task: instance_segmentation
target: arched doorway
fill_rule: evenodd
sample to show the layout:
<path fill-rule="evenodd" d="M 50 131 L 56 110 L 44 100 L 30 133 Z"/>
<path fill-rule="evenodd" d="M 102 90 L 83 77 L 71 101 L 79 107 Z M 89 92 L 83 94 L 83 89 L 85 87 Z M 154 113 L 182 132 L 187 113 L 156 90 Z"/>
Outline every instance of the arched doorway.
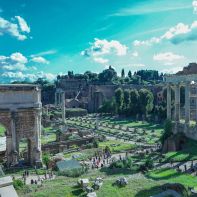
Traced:
<path fill-rule="evenodd" d="M 4 163 L 6 159 L 6 127 L 2 124 L 0 122 L 0 163 Z"/>
<path fill-rule="evenodd" d="M 18 155 L 19 166 L 30 165 L 31 163 L 31 142 L 30 140 L 26 138 L 21 138 L 23 139 L 19 139 L 21 140 L 19 141 L 17 149 Z"/>

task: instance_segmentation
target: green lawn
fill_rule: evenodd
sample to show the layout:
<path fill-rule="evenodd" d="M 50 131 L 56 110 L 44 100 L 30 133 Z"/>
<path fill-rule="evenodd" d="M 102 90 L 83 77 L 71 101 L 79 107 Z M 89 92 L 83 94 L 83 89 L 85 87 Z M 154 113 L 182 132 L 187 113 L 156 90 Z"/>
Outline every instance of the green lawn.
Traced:
<path fill-rule="evenodd" d="M 42 134 L 41 139 L 41 143 L 44 144 L 55 141 L 56 139 L 56 134 L 54 133 L 50 133 L 50 134 L 43 136 Z"/>
<path fill-rule="evenodd" d="M 111 196 L 120 197 L 148 197 L 152 195 L 156 194 L 161 191 L 160 185 L 164 184 L 163 183 L 162 181 L 156 181 L 150 180 L 141 175 L 140 176 L 136 175 L 139 178 L 133 178 L 129 179 L 127 187 L 121 188 L 112 185 L 116 180 L 116 179 L 120 176 L 116 175 L 114 176 L 109 176 L 104 178 L 104 182 L 103 185 L 100 190 L 96 191 L 98 197 L 113 197 Z M 67 197 L 84 197 L 86 196 L 84 192 L 78 187 L 76 185 L 78 178 L 58 177 L 56 180 L 50 181 L 45 182 L 43 187 L 35 189 L 35 186 L 30 186 L 32 190 L 32 192 L 28 194 L 24 194 L 23 191 L 19 191 L 19 195 L 21 196 L 30 197 L 62 197 L 62 196 Z M 86 179 L 90 177 L 89 173 L 88 175 L 85 175 Z M 93 177 L 97 177 L 94 174 Z"/>
<path fill-rule="evenodd" d="M 177 172 L 176 170 L 172 169 L 160 169 L 158 170 L 154 170 L 148 173 L 147 172 L 147 177 L 152 179 L 156 181 L 159 181 L 164 180 L 170 183 L 180 183 L 187 187 L 188 186 L 197 188 L 197 177 L 188 174 Z"/>
<path fill-rule="evenodd" d="M 121 120 L 117 120 L 110 119 L 103 121 L 106 122 L 117 124 L 128 126 L 134 128 L 144 129 L 149 131 L 154 130 L 158 132 L 164 131 L 163 130 L 163 125 L 157 124 L 152 123 L 144 121 L 143 122 L 141 121 L 134 121 L 129 119 Z"/>
<path fill-rule="evenodd" d="M 0 124 L 0 137 L 1 137 L 5 136 L 5 132 L 6 130 L 4 126 Z"/>
<path fill-rule="evenodd" d="M 197 160 L 197 141 L 191 140 L 192 139 L 187 139 L 183 149 L 182 151 L 172 152 L 166 153 L 165 156 L 164 161 L 184 161 L 193 160 Z"/>
<path fill-rule="evenodd" d="M 109 141 L 99 142 L 99 147 L 103 149 L 107 146 L 109 147 L 112 153 L 120 152 L 123 151 L 127 151 L 132 149 L 136 146 L 128 143 L 121 142 L 116 140 L 107 140 Z"/>
<path fill-rule="evenodd" d="M 64 156 L 66 158 L 71 158 L 73 156 L 77 156 L 77 157 L 76 159 L 80 161 L 82 160 L 86 160 L 96 155 L 94 154 L 96 153 L 101 149 L 97 148 L 93 148 L 91 149 L 87 149 L 76 152 L 69 153 L 65 153 Z"/>

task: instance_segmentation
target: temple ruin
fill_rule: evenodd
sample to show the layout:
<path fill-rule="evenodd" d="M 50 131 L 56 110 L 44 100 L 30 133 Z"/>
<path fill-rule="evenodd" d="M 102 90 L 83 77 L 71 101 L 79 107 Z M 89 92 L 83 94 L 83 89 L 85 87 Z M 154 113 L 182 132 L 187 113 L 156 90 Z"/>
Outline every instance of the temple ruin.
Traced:
<path fill-rule="evenodd" d="M 36 85 L 23 85 L 25 84 L 19 85 L 14 84 L 12 85 L 0 85 L 0 122 L 6 129 L 6 158 L 8 167 L 15 166 L 19 163 L 19 144 L 22 139 L 27 139 L 27 154 L 25 160 L 29 165 L 33 165 L 40 166 L 41 164 L 41 117 L 42 111 L 41 96 L 41 92 L 40 88 Z"/>
<path fill-rule="evenodd" d="M 176 73 L 178 74 L 173 75 L 165 76 L 165 82 L 167 85 L 167 119 L 175 121 L 174 122 L 174 133 L 183 132 L 186 136 L 197 140 L 197 83 L 196 85 L 197 79 L 197 71 L 192 74 L 188 71 L 190 70 L 194 67 L 196 67 L 196 65 L 190 64 L 189 66 L 183 69 L 183 71 Z M 184 87 L 185 94 L 184 95 L 184 101 L 185 99 L 184 105 L 182 110 L 181 111 L 180 96 L 180 87 Z M 196 125 L 191 127 L 190 124 L 190 120 L 196 121 Z M 173 107 L 172 96 L 172 90 L 174 90 L 174 105 Z"/>

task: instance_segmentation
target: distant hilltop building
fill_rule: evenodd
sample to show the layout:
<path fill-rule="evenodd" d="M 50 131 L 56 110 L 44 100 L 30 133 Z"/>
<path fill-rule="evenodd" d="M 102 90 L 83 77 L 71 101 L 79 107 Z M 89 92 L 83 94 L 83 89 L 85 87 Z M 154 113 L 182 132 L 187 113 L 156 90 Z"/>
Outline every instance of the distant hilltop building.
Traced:
<path fill-rule="evenodd" d="M 182 71 L 177 72 L 176 75 L 186 75 L 193 74 L 197 74 L 197 63 L 191 63 L 186 67 L 184 67 Z"/>
<path fill-rule="evenodd" d="M 104 100 L 110 100 L 114 95 L 115 97 L 115 90 L 120 87 L 123 89 L 137 89 L 146 88 L 152 91 L 155 96 L 159 98 L 155 100 L 159 102 L 159 103 L 163 101 L 163 94 L 162 85 L 145 85 L 147 86 L 141 85 L 127 84 L 119 85 L 107 83 L 108 84 L 92 83 L 88 82 L 86 79 L 70 78 L 66 75 L 67 76 L 59 76 L 57 80 L 56 87 L 56 93 L 61 90 L 65 93 L 65 107 L 68 108 L 81 108 L 86 109 L 90 112 L 96 112 L 103 103 Z"/>

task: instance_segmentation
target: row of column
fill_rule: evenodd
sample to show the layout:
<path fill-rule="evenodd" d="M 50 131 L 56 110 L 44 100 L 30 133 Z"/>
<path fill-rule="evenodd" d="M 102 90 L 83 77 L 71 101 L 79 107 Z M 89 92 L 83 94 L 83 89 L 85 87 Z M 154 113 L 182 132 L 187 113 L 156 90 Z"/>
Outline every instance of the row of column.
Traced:
<path fill-rule="evenodd" d="M 188 82 L 186 83 L 185 84 L 185 123 L 188 124 L 189 124 L 190 120 L 190 83 Z M 175 116 L 175 121 L 178 122 L 180 121 L 180 84 L 175 84 Z M 171 90 L 171 84 L 168 84 L 167 87 L 167 119 L 171 120 L 172 118 L 172 111 Z"/>
<path fill-rule="evenodd" d="M 62 122 L 65 123 L 65 92 L 61 91 L 62 92 L 56 92 L 55 95 L 55 106 L 60 106 L 62 110 Z"/>
<path fill-rule="evenodd" d="M 61 104 L 61 98 L 62 100 L 61 93 L 63 92 L 55 92 L 55 106 L 57 106 Z"/>

